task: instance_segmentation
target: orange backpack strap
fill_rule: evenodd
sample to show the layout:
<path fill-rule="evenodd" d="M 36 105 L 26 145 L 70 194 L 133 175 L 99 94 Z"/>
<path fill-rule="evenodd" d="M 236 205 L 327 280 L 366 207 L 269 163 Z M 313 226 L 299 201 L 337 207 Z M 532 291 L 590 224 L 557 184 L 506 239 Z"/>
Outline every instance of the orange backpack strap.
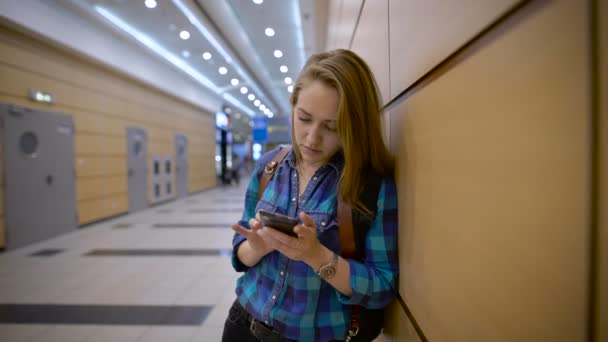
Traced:
<path fill-rule="evenodd" d="M 259 182 L 259 188 L 257 197 L 258 202 L 264 192 L 277 167 L 280 163 L 287 155 L 291 149 L 291 146 L 285 146 L 280 150 L 270 162 L 266 165 Z"/>
<path fill-rule="evenodd" d="M 352 207 L 339 196 L 338 203 L 338 215 L 339 235 L 340 247 L 341 251 L 340 255 L 344 258 L 352 259 L 356 257 L 356 249 L 354 232 L 352 218 Z M 352 308 L 351 320 L 347 338 L 346 341 L 350 341 L 351 338 L 357 335 L 360 324 L 360 318 L 362 307 L 355 305 Z"/>

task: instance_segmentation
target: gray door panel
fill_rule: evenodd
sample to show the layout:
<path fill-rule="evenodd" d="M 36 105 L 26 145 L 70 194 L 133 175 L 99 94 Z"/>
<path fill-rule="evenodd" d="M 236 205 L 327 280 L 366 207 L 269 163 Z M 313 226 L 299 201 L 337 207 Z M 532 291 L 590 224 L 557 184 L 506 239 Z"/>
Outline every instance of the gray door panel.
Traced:
<path fill-rule="evenodd" d="M 179 134 L 177 134 L 175 138 L 176 154 L 176 160 L 175 158 L 176 168 L 177 196 L 179 198 L 187 196 L 189 194 L 188 187 L 188 141 L 186 136 Z"/>
<path fill-rule="evenodd" d="M 13 105 L 0 104 L 0 113 L 3 124 L 3 148 L 5 175 L 5 184 L 4 195 L 7 244 L 7 249 L 19 247 L 77 229 L 76 184 L 74 164 L 74 127 L 71 115 L 41 111 Z"/>
<path fill-rule="evenodd" d="M 128 185 L 129 199 L 129 212 L 133 212 L 144 209 L 148 207 L 147 192 L 147 134 L 144 129 L 137 127 L 128 127 L 127 132 Z"/>

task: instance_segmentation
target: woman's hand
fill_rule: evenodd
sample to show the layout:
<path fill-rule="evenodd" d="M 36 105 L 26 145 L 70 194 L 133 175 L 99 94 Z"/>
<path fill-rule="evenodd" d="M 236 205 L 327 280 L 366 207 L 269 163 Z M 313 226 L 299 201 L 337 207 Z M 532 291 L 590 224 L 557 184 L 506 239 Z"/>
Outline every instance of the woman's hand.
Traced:
<path fill-rule="evenodd" d="M 257 234 L 258 231 L 262 229 L 261 222 L 256 218 L 249 219 L 249 225 L 252 229 L 247 229 L 237 224 L 232 224 L 231 227 L 234 231 L 246 237 L 249 245 L 256 253 L 260 253 L 261 255 L 265 255 L 269 253 L 273 250 L 262 237 Z"/>
<path fill-rule="evenodd" d="M 319 241 L 317 237 L 316 225 L 310 216 L 301 211 L 300 218 L 303 224 L 295 225 L 294 232 L 299 236 L 296 238 L 283 233 L 270 227 L 263 227 L 262 229 L 256 230 L 256 234 L 260 236 L 267 246 L 280 252 L 293 260 L 302 261 L 310 265 L 317 264 L 318 258 L 325 258 L 327 250 Z"/>

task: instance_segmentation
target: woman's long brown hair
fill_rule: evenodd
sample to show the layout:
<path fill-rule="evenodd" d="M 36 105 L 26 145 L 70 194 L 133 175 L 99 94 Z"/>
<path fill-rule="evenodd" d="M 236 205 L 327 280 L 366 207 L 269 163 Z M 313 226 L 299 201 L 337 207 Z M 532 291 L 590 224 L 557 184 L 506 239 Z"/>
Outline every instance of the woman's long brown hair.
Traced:
<path fill-rule="evenodd" d="M 345 162 L 339 185 L 339 195 L 352 206 L 369 213 L 370 211 L 361 201 L 367 177 L 375 176 L 380 177 L 393 174 L 394 168 L 394 161 L 383 140 L 380 117 L 382 110 L 377 84 L 369 67 L 360 57 L 351 51 L 342 49 L 317 54 L 310 57 L 295 83 L 290 100 L 292 107 L 292 123 L 294 119 L 293 109 L 297 103 L 300 91 L 313 81 L 320 81 L 326 85 L 337 90 L 339 97 L 339 103 L 337 129 Z M 297 145 L 293 144 L 297 160 L 301 160 L 301 154 Z M 292 142 L 295 142 L 295 132 L 292 124 L 291 136 Z"/>

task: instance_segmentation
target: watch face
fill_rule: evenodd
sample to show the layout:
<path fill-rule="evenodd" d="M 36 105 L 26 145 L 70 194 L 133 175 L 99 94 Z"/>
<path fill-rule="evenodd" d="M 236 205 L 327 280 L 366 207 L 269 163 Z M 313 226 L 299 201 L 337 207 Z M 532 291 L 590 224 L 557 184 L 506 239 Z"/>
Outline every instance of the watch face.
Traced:
<path fill-rule="evenodd" d="M 320 270 L 319 274 L 321 278 L 325 279 L 329 279 L 333 277 L 334 276 L 336 272 L 336 268 L 333 266 L 331 267 L 326 267 L 321 270 Z"/>

